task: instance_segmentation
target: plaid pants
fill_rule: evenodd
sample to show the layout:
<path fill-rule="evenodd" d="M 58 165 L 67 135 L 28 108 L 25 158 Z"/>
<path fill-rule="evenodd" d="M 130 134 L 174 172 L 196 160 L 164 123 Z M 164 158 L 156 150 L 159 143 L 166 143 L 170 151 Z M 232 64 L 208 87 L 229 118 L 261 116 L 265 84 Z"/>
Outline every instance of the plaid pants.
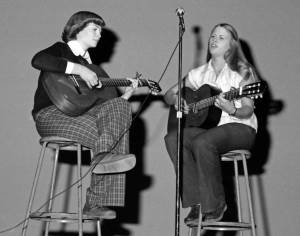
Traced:
<path fill-rule="evenodd" d="M 95 106 L 82 115 L 75 117 L 68 116 L 63 113 L 54 106 L 47 107 L 38 112 L 35 118 L 37 130 L 41 137 L 52 136 L 57 136 L 70 139 L 78 142 L 87 147 L 91 148 L 94 154 L 105 152 L 113 152 L 125 154 L 129 154 L 129 134 L 128 129 L 131 123 L 131 108 L 128 102 L 122 98 L 115 98 Z M 87 189 L 86 200 L 90 206 L 124 206 L 125 192 L 125 174 L 116 174 L 100 175 L 92 174 L 90 187 Z"/>

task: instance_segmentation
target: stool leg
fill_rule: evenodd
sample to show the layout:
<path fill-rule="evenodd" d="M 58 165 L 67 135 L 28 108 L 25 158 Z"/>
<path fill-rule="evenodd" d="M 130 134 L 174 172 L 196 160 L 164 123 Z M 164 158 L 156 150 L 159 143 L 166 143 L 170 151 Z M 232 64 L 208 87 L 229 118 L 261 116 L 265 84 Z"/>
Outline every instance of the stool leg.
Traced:
<path fill-rule="evenodd" d="M 102 220 L 98 219 L 100 220 L 97 220 L 96 224 L 97 230 L 97 236 L 101 236 L 102 234 L 101 230 L 101 226 Z M 93 156 L 93 152 L 91 148 L 90 150 L 90 154 L 91 160 L 92 161 Z"/>
<path fill-rule="evenodd" d="M 46 148 L 47 144 L 47 142 L 44 142 L 41 149 L 39 157 L 37 166 L 36 168 L 34 180 L 31 190 L 29 201 L 26 212 L 25 219 L 22 229 L 22 236 L 26 236 L 27 229 L 28 225 L 29 218 L 32 208 L 32 206 L 34 199 L 38 182 L 43 161 Z"/>
<path fill-rule="evenodd" d="M 64 195 L 65 195 L 63 203 L 63 211 L 61 212 L 68 212 L 69 209 L 69 205 L 72 193 L 71 191 L 66 191 Z M 68 166 L 68 170 L 66 170 L 66 173 L 68 173 L 68 176 L 65 184 L 66 188 L 70 188 L 68 187 L 71 186 L 73 182 L 72 181 L 74 180 L 72 180 L 74 169 L 74 166 L 70 165 Z M 66 231 L 67 227 L 67 224 L 61 224 L 60 231 Z M 78 170 L 76 169 L 74 170 L 76 171 Z M 76 154 L 77 156 L 77 153 Z M 58 176 L 58 173 L 57 174 Z"/>
<path fill-rule="evenodd" d="M 238 167 L 238 163 L 236 159 L 234 159 L 234 168 L 235 180 L 235 184 L 237 199 L 238 215 L 238 221 L 241 222 L 242 220 L 242 216 L 241 218 L 242 213 L 241 208 L 240 189 L 239 178 Z"/>
<path fill-rule="evenodd" d="M 188 232 L 188 236 L 192 236 L 192 227 L 189 227 Z"/>
<path fill-rule="evenodd" d="M 97 220 L 97 236 L 101 236 L 101 220 Z"/>
<path fill-rule="evenodd" d="M 78 204 L 78 220 L 79 236 L 83 236 L 83 232 L 82 217 L 82 176 L 81 159 L 81 145 L 79 144 L 77 144 L 77 176 L 78 182 L 77 186 Z"/>
<path fill-rule="evenodd" d="M 52 172 L 50 188 L 49 198 L 48 211 L 48 212 L 52 212 L 52 208 L 54 199 L 53 198 L 54 194 L 54 190 L 56 179 L 57 170 L 57 166 L 59 154 L 59 145 L 56 150 L 55 148 L 55 153 L 53 165 Z M 49 230 L 50 222 L 46 222 L 45 233 L 45 234 L 43 235 L 48 236 L 49 232 Z"/>
<path fill-rule="evenodd" d="M 198 219 L 198 223 L 197 227 L 190 227 L 189 225 L 188 236 L 190 236 L 194 235 L 194 229 L 196 229 L 196 235 L 199 236 L 201 235 L 202 221 L 203 216 L 201 208 L 201 206 L 200 204 Z"/>
<path fill-rule="evenodd" d="M 247 197 L 249 206 L 250 217 L 252 233 L 252 236 L 256 236 L 255 227 L 254 217 L 253 210 L 251 195 L 250 191 L 250 187 L 248 173 L 246 159 L 245 155 L 243 155 L 243 166 L 245 178 L 246 186 Z"/>
<path fill-rule="evenodd" d="M 197 231 L 197 236 L 200 236 L 201 232 L 202 220 L 202 211 L 201 206 L 200 204 L 199 210 L 199 214 L 198 218 L 199 216 Z"/>
<path fill-rule="evenodd" d="M 242 212 L 241 205 L 240 188 L 239 177 L 238 166 L 238 162 L 236 158 L 234 158 L 234 166 L 235 180 L 235 184 L 237 200 L 238 214 L 238 221 L 241 222 L 242 222 Z M 243 236 L 243 231 L 240 231 L 240 235 Z"/>

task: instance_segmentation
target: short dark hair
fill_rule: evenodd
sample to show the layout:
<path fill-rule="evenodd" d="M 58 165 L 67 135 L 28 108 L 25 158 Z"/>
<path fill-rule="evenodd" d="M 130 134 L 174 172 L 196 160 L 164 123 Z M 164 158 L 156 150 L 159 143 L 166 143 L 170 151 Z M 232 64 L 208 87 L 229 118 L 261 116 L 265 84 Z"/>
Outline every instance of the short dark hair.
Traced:
<path fill-rule="evenodd" d="M 69 41 L 76 38 L 76 36 L 82 29 L 86 27 L 86 25 L 92 22 L 104 28 L 105 24 L 105 23 L 103 19 L 98 15 L 92 12 L 86 11 L 79 11 L 71 16 L 67 22 L 64 28 L 61 36 L 63 41 L 67 43 Z"/>

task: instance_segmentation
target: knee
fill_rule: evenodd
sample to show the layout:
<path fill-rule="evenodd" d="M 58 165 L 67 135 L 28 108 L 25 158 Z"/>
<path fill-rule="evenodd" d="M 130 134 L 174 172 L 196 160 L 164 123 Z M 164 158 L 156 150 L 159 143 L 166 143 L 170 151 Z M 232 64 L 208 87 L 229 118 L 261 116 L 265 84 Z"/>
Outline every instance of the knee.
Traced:
<path fill-rule="evenodd" d="M 131 114 L 131 106 L 130 104 L 126 99 L 120 98 L 120 105 L 121 109 L 125 112 L 127 112 Z"/>
<path fill-rule="evenodd" d="M 120 102 L 120 105 L 126 109 L 131 109 L 130 102 L 129 104 L 128 100 L 124 99 L 120 97 L 118 99 L 117 97 L 119 104 Z"/>
<path fill-rule="evenodd" d="M 203 138 L 196 138 L 191 141 L 191 145 L 192 149 L 195 153 L 196 150 L 198 152 L 202 150 L 204 151 L 204 150 L 208 151 L 206 150 L 215 150 L 215 149 L 214 145 L 207 140 Z"/>
<path fill-rule="evenodd" d="M 126 100 L 120 97 L 117 98 L 113 99 L 112 99 L 110 104 L 111 108 L 111 109 L 115 109 L 122 114 L 132 115 L 131 114 L 131 108 L 130 103 Z"/>
<path fill-rule="evenodd" d="M 164 138 L 166 148 L 169 155 L 172 160 L 174 159 L 176 155 L 177 145 L 177 133 L 175 132 L 171 132 L 173 133 L 168 133 Z"/>
<path fill-rule="evenodd" d="M 177 142 L 177 133 L 175 132 L 169 132 L 164 138 L 166 146 L 168 147 L 169 146 L 176 146 Z"/>

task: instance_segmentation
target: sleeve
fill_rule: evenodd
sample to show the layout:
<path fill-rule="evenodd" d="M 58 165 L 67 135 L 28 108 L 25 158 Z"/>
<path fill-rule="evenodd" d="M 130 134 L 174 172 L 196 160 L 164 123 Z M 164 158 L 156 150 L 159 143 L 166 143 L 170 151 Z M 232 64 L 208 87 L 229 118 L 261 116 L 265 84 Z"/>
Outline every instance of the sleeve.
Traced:
<path fill-rule="evenodd" d="M 74 63 L 73 62 L 69 62 L 68 60 L 67 65 L 65 72 L 67 74 L 71 74 L 72 71 L 74 67 Z"/>
<path fill-rule="evenodd" d="M 66 58 L 64 58 L 63 51 L 63 47 L 65 47 L 62 42 L 57 42 L 51 46 L 39 52 L 33 56 L 31 63 L 34 68 L 40 70 L 54 72 L 59 72 L 64 73 L 66 70 L 67 66 L 67 62 L 68 62 Z"/>
<path fill-rule="evenodd" d="M 195 90 L 199 89 L 203 84 L 204 83 L 203 78 L 203 76 L 201 76 L 201 71 L 203 70 L 198 69 L 195 69 L 191 70 L 188 74 L 188 78 L 187 78 Z"/>

